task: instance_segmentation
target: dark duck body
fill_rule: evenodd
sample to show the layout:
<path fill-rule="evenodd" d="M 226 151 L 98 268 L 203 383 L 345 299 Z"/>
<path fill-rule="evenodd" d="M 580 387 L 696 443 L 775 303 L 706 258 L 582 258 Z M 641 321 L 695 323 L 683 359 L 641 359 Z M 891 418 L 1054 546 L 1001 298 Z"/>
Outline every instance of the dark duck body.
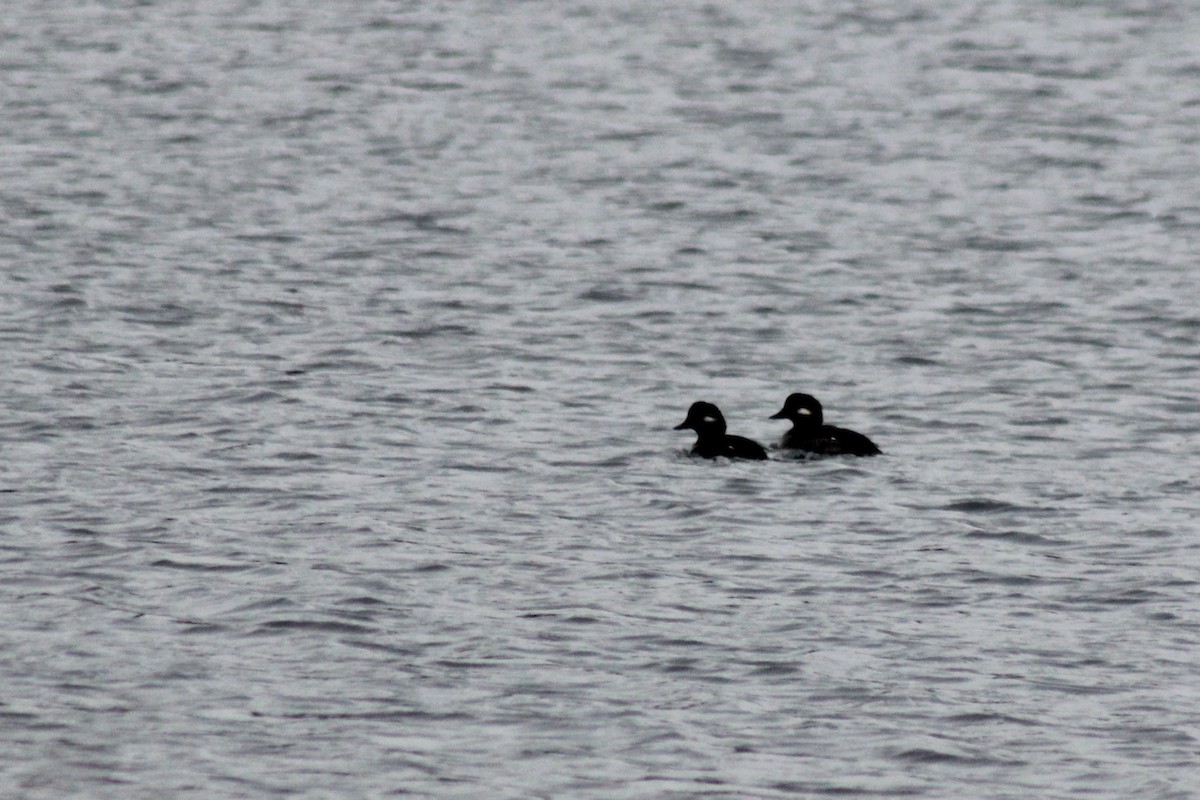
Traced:
<path fill-rule="evenodd" d="M 782 409 L 769 418 L 790 420 L 794 427 L 782 437 L 779 446 L 784 449 L 795 450 L 818 455 L 844 455 L 865 456 L 876 455 L 882 452 L 868 437 L 855 431 L 823 424 L 823 411 L 820 403 L 810 394 L 794 393 L 788 397 Z"/>
<path fill-rule="evenodd" d="M 676 426 L 675 430 L 691 429 L 697 433 L 698 439 L 690 451 L 692 455 L 708 458 L 722 457 L 751 460 L 767 460 L 768 456 L 762 446 L 747 438 L 727 434 L 725 419 L 718 408 L 710 403 L 700 401 L 692 404 L 684 422 Z"/>

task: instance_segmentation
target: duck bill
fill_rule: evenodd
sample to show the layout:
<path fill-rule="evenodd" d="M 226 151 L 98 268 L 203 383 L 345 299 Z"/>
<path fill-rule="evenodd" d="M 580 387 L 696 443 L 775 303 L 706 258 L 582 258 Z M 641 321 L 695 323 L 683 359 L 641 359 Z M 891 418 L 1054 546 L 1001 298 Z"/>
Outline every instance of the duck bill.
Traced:
<path fill-rule="evenodd" d="M 678 425 L 674 426 L 673 430 L 681 430 L 688 429 L 692 427 L 688 420 L 686 420 Z"/>
<path fill-rule="evenodd" d="M 770 416 L 769 419 L 785 419 L 786 417 L 785 410 L 781 409 L 780 411 Z"/>

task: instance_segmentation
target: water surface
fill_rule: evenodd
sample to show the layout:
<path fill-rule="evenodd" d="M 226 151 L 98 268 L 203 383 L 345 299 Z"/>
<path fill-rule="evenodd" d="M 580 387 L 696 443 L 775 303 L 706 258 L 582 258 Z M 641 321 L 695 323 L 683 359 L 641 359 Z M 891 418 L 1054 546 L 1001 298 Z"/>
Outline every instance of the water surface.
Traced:
<path fill-rule="evenodd" d="M 1197 750 L 1197 445 L 1200 335 L 1196 280 L 1200 17 L 1183 3 L 924 5 L 900 12 L 884 3 L 385 3 L 23 4 L 4 19 L 0 91 L 0 368 L 0 496 L 4 782 L 18 798 L 173 797 L 1192 797 Z M 694 399 L 720 404 L 734 432 L 769 443 L 787 427 L 767 418 L 793 390 L 818 395 L 831 422 L 865 432 L 886 450 L 883 458 L 714 464 L 686 457 L 690 433 L 671 431 Z"/>

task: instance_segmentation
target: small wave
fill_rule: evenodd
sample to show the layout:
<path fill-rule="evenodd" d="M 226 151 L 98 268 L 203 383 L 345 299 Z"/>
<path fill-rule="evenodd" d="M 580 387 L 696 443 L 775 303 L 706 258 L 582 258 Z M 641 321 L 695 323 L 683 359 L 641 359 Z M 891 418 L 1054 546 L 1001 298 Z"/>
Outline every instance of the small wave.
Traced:
<path fill-rule="evenodd" d="M 953 715 L 947 718 L 952 722 L 969 724 L 996 723 L 1014 724 L 1031 727 L 1039 725 L 1038 721 L 992 712 L 973 712 Z"/>
<path fill-rule="evenodd" d="M 925 748 L 914 748 L 897 753 L 896 757 L 902 760 L 925 764 L 954 764 L 968 766 L 1020 766 L 1026 762 L 1018 760 L 1010 760 L 981 755 L 977 756 L 957 754 Z"/>
<path fill-rule="evenodd" d="M 254 569 L 258 565 L 244 564 L 185 562 L 168 559 L 158 559 L 149 566 L 191 571 L 206 572 L 236 572 Z"/>
<path fill-rule="evenodd" d="M 360 625 L 336 621 L 322 620 L 279 619 L 266 622 L 259 626 L 259 632 L 270 632 L 300 630 L 309 630 L 336 633 L 348 633 L 365 634 L 373 632 L 370 628 Z"/>
<path fill-rule="evenodd" d="M 888 798 L 918 796 L 927 794 L 927 788 L 917 786 L 909 787 L 897 786 L 880 789 L 868 788 L 860 786 L 844 786 L 791 781 L 781 781 L 770 785 L 771 789 L 788 795 L 801 796 L 877 796 Z"/>
<path fill-rule="evenodd" d="M 965 534 L 966 538 L 972 538 L 993 541 L 1007 541 L 1024 544 L 1052 544 L 1053 540 L 1040 535 L 1021 531 L 1005 530 L 1007 531 L 972 531 Z"/>
<path fill-rule="evenodd" d="M 1004 501 L 987 498 L 968 498 L 949 503 L 941 507 L 942 510 L 972 513 L 991 513 L 1008 511 L 1029 510 L 1028 508 Z"/>

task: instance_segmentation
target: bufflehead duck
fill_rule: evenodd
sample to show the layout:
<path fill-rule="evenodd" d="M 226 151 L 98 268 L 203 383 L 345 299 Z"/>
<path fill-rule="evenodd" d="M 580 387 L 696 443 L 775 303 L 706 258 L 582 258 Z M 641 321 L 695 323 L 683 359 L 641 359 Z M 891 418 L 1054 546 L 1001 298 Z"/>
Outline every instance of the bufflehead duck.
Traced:
<path fill-rule="evenodd" d="M 879 454 L 883 452 L 868 438 L 858 432 L 823 424 L 823 411 L 820 403 L 811 395 L 795 392 L 787 398 L 782 409 L 769 418 L 774 419 L 786 419 L 793 422 L 793 428 L 784 435 L 779 444 L 781 448 L 799 450 L 821 455 L 844 455 L 867 456 Z"/>
<path fill-rule="evenodd" d="M 689 453 L 693 455 L 709 458 L 723 457 L 753 460 L 767 460 L 768 456 L 762 446 L 747 438 L 726 434 L 726 422 L 721 412 L 714 404 L 699 401 L 692 404 L 683 423 L 675 426 L 674 430 L 693 429 L 699 437 Z"/>

